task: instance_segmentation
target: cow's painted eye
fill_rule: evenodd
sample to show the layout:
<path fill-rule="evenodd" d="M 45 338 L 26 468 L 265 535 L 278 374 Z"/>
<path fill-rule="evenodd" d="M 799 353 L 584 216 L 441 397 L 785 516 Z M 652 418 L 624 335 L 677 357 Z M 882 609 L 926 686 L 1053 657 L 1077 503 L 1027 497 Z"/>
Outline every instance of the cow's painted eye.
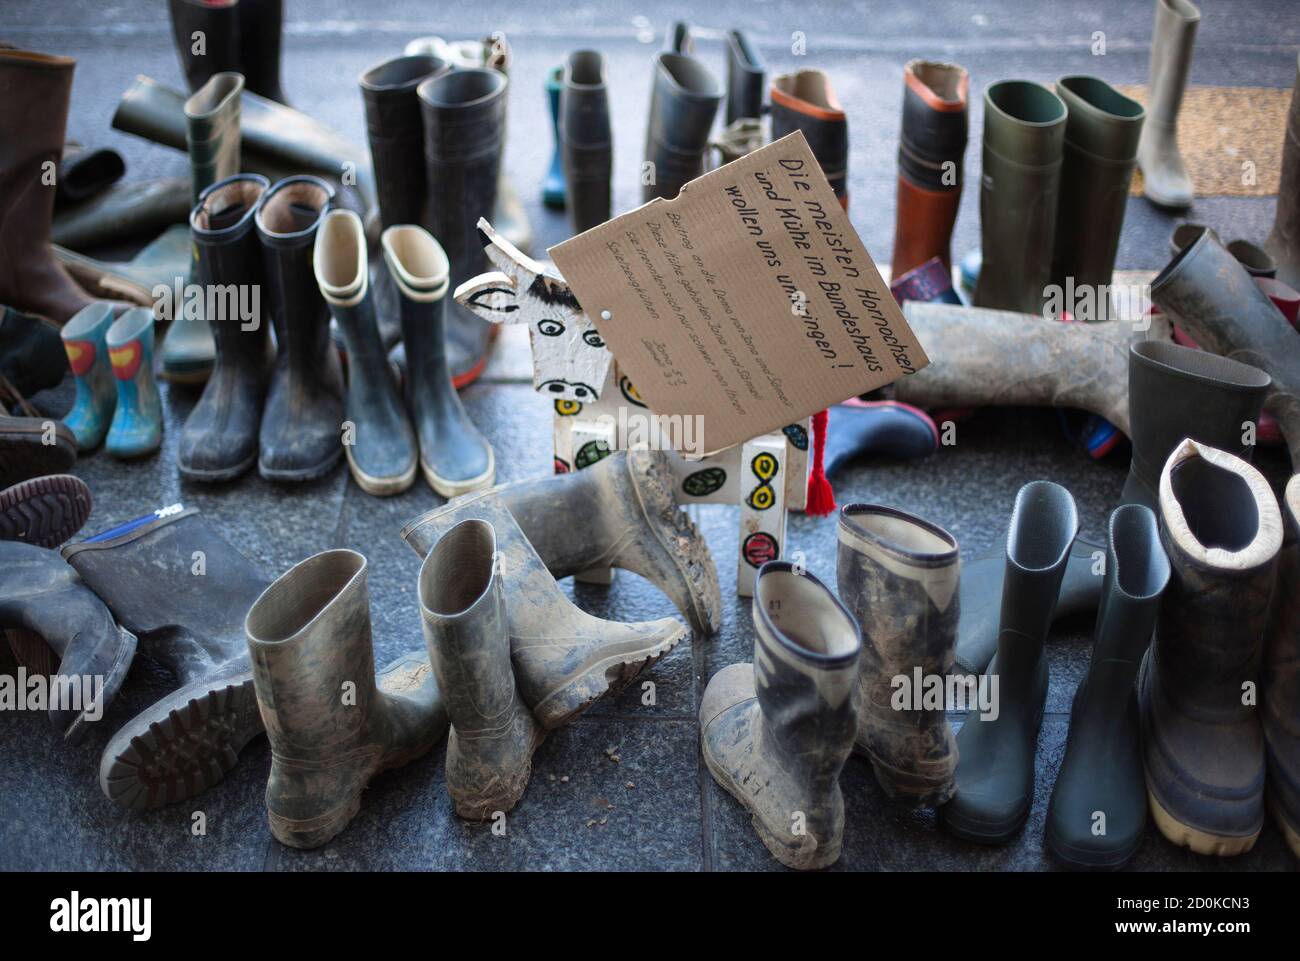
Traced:
<path fill-rule="evenodd" d="M 558 336 L 563 332 L 565 328 L 563 323 L 554 319 L 544 319 L 538 322 L 538 331 L 545 336 Z"/>
<path fill-rule="evenodd" d="M 603 348 L 605 343 L 597 331 L 591 330 L 583 334 L 583 340 L 590 346 L 594 348 Z"/>

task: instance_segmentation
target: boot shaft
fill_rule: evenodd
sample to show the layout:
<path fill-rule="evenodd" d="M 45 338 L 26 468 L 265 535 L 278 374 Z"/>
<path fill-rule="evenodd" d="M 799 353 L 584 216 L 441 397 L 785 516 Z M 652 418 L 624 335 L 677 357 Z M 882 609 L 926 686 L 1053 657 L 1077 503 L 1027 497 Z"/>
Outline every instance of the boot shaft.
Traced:
<path fill-rule="evenodd" d="M 426 212 L 427 181 L 423 153 L 424 128 L 417 88 L 426 80 L 440 75 L 450 69 L 445 61 L 433 55 L 421 54 L 390 59 L 373 67 L 361 76 L 360 83 L 378 195 L 382 227 L 420 223 Z"/>
<path fill-rule="evenodd" d="M 369 279 L 369 260 L 364 228 L 358 215 L 350 210 L 332 210 L 325 217 L 316 237 L 313 256 L 313 265 L 318 286 L 344 338 L 347 348 L 349 374 L 347 386 L 349 411 L 361 411 L 373 399 L 369 392 L 391 377 L 388 358 L 379 334 Z"/>
<path fill-rule="evenodd" d="M 446 296 L 450 285 L 451 267 L 449 257 L 437 240 L 420 227 L 406 225 L 386 229 L 381 239 L 385 262 L 397 288 L 411 395 L 442 389 L 442 381 L 451 382 L 446 362 L 445 331 Z"/>
<path fill-rule="evenodd" d="M 1265 648 L 1264 683 L 1263 701 L 1266 714 L 1272 725 L 1294 737 L 1300 737 L 1300 654 L 1300 474 L 1293 476 L 1286 489 L 1284 505 L 1288 528 L 1286 542 L 1279 556 L 1278 575 L 1270 633 Z"/>
<path fill-rule="evenodd" d="M 669 52 L 656 56 L 644 160 L 654 165 L 651 182 L 643 187 L 643 200 L 648 201 L 657 197 L 673 199 L 683 185 L 701 174 L 710 131 L 722 96 L 721 87 L 705 67 L 695 58 L 683 53 Z"/>
<path fill-rule="evenodd" d="M 962 188 L 962 164 L 968 140 L 968 104 L 969 76 L 966 69 L 956 64 L 934 61 L 912 60 L 904 67 L 904 92 L 898 161 L 901 176 L 927 190 L 960 192 Z"/>
<path fill-rule="evenodd" d="M 1048 481 L 1035 481 L 1027 484 L 1018 492 L 1009 527 L 1006 551 L 1006 572 L 1003 584 L 997 659 L 1002 675 L 1031 669 L 1037 662 L 1053 618 L 1062 580 L 1078 528 L 1077 510 L 1073 498 L 1064 487 Z"/>
<path fill-rule="evenodd" d="M 75 64 L 73 59 L 16 49 L 0 49 L 0 129 L 4 134 L 0 139 L 0 219 L 17 207 L 33 211 L 33 215 L 24 214 L 22 226 L 30 245 L 37 246 L 48 241 L 55 191 L 42 183 L 46 163 L 57 164 L 62 152 Z"/>
<path fill-rule="evenodd" d="M 191 92 L 198 91 L 216 74 L 225 71 L 242 72 L 241 67 L 239 26 L 243 3 L 210 4 L 199 0 L 169 0 L 169 10 L 174 40 L 187 86 Z"/>
<path fill-rule="evenodd" d="M 838 101 L 828 76 L 821 70 L 802 70 L 774 77 L 770 93 L 771 107 L 772 139 L 777 140 L 798 129 L 803 132 L 811 150 L 841 203 L 847 207 L 848 124 L 846 116 Z"/>
<path fill-rule="evenodd" d="M 318 373 L 331 346 L 328 328 L 328 312 L 316 281 L 312 260 L 316 233 L 333 201 L 334 191 L 324 180 L 311 176 L 296 176 L 280 181 L 266 192 L 256 210 L 255 220 L 262 249 L 267 298 L 278 347 L 277 366 L 312 376 Z"/>
<path fill-rule="evenodd" d="M 765 75 L 763 62 L 745 35 L 737 30 L 729 30 L 727 34 L 728 51 L 727 58 L 727 97 L 724 122 L 728 128 L 738 120 L 746 118 L 756 120 L 762 117 L 763 110 L 764 86 Z"/>
<path fill-rule="evenodd" d="M 241 100 L 245 84 L 244 78 L 239 73 L 226 72 L 215 74 L 185 102 L 186 141 L 192 174 L 192 196 L 195 206 L 204 191 L 214 183 L 237 174 L 241 165 L 241 137 L 240 132 Z"/>
<path fill-rule="evenodd" d="M 255 225 L 256 209 L 270 186 L 266 178 L 253 174 L 240 174 L 217 182 L 203 192 L 190 217 L 190 225 L 197 258 L 196 279 L 205 292 L 205 307 L 209 297 L 219 299 L 225 307 L 203 312 L 211 326 L 219 357 L 246 356 L 259 361 L 265 357 L 268 344 L 268 306 L 264 299 L 263 253 Z"/>
<path fill-rule="evenodd" d="M 1154 123 L 1168 126 L 1175 122 L 1189 73 L 1195 37 L 1200 17 L 1199 9 L 1188 0 L 1156 0 L 1148 89 L 1148 110 Z"/>
<path fill-rule="evenodd" d="M 1134 682 L 1141 659 L 1151 640 L 1162 596 L 1170 577 L 1170 564 L 1161 542 L 1158 521 L 1153 511 L 1142 504 L 1121 505 L 1110 515 L 1102 599 L 1097 614 L 1089 676 L 1090 692 L 1104 692 L 1104 700 L 1117 714 L 1132 695 Z"/>
<path fill-rule="evenodd" d="M 249 90 L 263 97 L 284 103 L 286 99 L 281 86 L 281 62 L 283 19 L 283 0 L 240 0 L 238 17 L 241 71 L 245 76 Z"/>
<path fill-rule="evenodd" d="M 566 64 L 560 110 L 559 132 L 571 227 L 576 234 L 608 221 L 611 211 L 612 142 L 604 57 L 596 51 L 584 50 L 571 53 Z"/>

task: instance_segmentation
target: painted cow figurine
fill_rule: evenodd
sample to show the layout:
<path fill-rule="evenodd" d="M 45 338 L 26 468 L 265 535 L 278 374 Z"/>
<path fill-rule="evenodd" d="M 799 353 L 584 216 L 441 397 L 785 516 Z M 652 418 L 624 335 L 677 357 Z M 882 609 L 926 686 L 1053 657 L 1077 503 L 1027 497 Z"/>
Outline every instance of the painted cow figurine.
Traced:
<path fill-rule="evenodd" d="M 534 389 L 553 400 L 555 470 L 559 472 L 581 469 L 628 445 L 626 425 L 646 409 L 630 380 L 621 373 L 609 350 L 565 281 L 553 270 L 521 253 L 481 218 L 478 223 L 489 261 L 497 269 L 466 281 L 454 291 L 456 301 L 489 323 L 525 325 L 529 331 L 534 367 Z M 740 550 L 737 565 L 738 594 L 750 597 L 758 566 L 781 555 L 785 540 L 787 508 L 803 510 L 807 499 L 809 424 L 805 421 L 695 461 L 671 453 L 680 503 L 729 503 L 741 506 Z M 594 571 L 582 576 L 585 581 L 609 582 L 610 571 Z"/>

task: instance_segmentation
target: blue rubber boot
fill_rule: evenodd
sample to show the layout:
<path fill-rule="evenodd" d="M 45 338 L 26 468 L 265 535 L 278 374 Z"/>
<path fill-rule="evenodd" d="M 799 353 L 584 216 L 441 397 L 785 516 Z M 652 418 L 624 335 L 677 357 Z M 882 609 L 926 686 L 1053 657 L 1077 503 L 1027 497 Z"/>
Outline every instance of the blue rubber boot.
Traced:
<path fill-rule="evenodd" d="M 542 183 L 542 198 L 545 206 L 557 210 L 563 210 L 566 205 L 566 188 L 559 137 L 559 116 L 560 94 L 563 87 L 564 67 L 555 67 L 547 74 L 546 91 L 552 127 L 554 149 L 551 163 Z"/>
<path fill-rule="evenodd" d="M 155 452 L 161 445 L 162 423 L 161 400 L 153 373 L 154 323 L 152 312 L 146 308 L 133 308 L 122 315 L 109 329 L 105 338 L 113 373 L 117 381 L 117 405 L 108 434 L 106 448 L 111 455 L 121 458 L 135 458 Z"/>
<path fill-rule="evenodd" d="M 109 302 L 96 301 L 76 313 L 62 329 L 61 336 L 74 378 L 76 394 L 73 406 L 62 421 L 75 436 L 78 452 L 92 451 L 103 442 L 113 415 L 116 393 L 105 337 L 113 321 L 113 307 Z"/>

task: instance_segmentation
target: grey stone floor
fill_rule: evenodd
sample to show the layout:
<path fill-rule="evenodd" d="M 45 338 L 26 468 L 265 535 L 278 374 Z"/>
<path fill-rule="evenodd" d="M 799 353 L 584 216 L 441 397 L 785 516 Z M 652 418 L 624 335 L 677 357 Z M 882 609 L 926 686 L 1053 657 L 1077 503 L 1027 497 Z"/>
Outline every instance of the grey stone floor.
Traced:
<path fill-rule="evenodd" d="M 539 750 L 528 792 L 499 837 L 455 818 L 442 783 L 443 749 L 374 781 L 352 826 L 317 852 L 290 851 L 269 838 L 262 799 L 270 755 L 264 739 L 253 742 L 228 780 L 191 802 L 140 816 L 121 812 L 100 794 L 96 781 L 99 753 L 116 726 L 169 689 L 170 677 L 141 656 L 114 707 L 83 745 L 69 750 L 55 741 L 44 717 L 20 714 L 0 717 L 0 869 L 320 870 L 325 869 L 776 869 L 739 806 L 712 782 L 699 757 L 696 709 L 708 678 L 727 664 L 750 659 L 753 638 L 747 604 L 735 597 L 736 509 L 715 506 L 698 512 L 722 576 L 725 618 L 717 638 L 690 638 L 645 676 L 656 684 L 656 705 L 643 707 L 636 688 L 553 735 Z M 806 31 L 809 62 L 830 70 L 851 118 L 853 219 L 873 255 L 887 263 L 893 226 L 894 160 L 902 63 L 913 56 L 948 56 L 971 68 L 975 100 L 989 81 L 1016 75 L 1047 81 L 1069 72 L 1097 72 L 1113 82 L 1144 82 L 1151 4 L 1109 0 L 1070 5 L 1038 2 L 832 3 L 717 2 L 702 16 L 696 3 L 522 4 L 485 0 L 439 18 L 428 3 L 400 0 L 365 6 L 328 0 L 287 0 L 286 89 L 295 104 L 360 139 L 363 129 L 356 75 L 416 35 L 479 36 L 494 28 L 507 29 L 517 53 L 507 160 L 544 247 L 567 235 L 563 217 L 542 211 L 535 191 L 551 150 L 541 85 L 545 71 L 571 49 L 595 45 L 609 56 L 615 119 L 618 210 L 634 206 L 652 53 L 675 15 L 701 22 L 699 54 L 722 71 L 721 31 L 739 25 L 750 31 L 773 71 L 799 65 L 788 53 L 791 32 Z M 385 501 L 362 494 L 342 470 L 302 487 L 275 487 L 253 476 L 216 490 L 182 483 L 174 468 L 177 439 L 194 394 L 166 388 L 167 433 L 159 456 L 127 466 L 95 453 L 76 466 L 96 496 L 88 534 L 179 500 L 199 507 L 225 536 L 274 574 L 321 549 L 345 545 L 367 554 L 378 664 L 422 646 L 414 595 L 418 559 L 396 536 L 404 522 L 440 501 L 423 485 Z M 1079 503 L 1084 535 L 1099 537 L 1124 480 L 1123 454 L 1095 464 L 1066 443 L 1051 412 L 984 412 L 959 427 L 957 445 L 920 464 L 864 463 L 836 483 L 839 502 L 880 501 L 922 514 L 956 534 L 965 558 L 997 542 L 1017 488 L 1031 479 L 1050 478 L 1067 485 Z M 87 143 L 110 143 L 126 154 L 132 178 L 184 173 L 181 155 L 111 131 L 107 118 L 137 71 L 180 86 L 163 3 L 7 0 L 0 10 L 0 39 L 79 58 L 69 134 Z M 1049 710 L 1041 734 L 1034 810 L 1025 831 L 1003 848 L 976 848 L 941 833 L 931 815 L 897 810 L 885 799 L 865 762 L 851 759 L 842 781 L 847 806 L 842 870 L 1035 870 L 1051 868 L 1041 844 L 1045 810 L 1064 749 L 1070 700 L 1088 662 L 1091 624 L 1063 623 L 1051 638 Z M 1293 2 L 1206 2 L 1191 82 L 1284 87 L 1292 83 L 1300 24 Z M 526 343 L 509 338 L 482 381 L 463 392 L 467 405 L 497 450 L 501 481 L 537 476 L 550 468 L 546 403 L 530 390 Z M 1297 864 L 1270 823 L 1252 854 L 1229 862 L 1198 858 L 1151 833 L 1131 865 L 1136 870 L 1294 870 Z M 640 619 L 674 614 L 667 600 L 647 582 L 621 571 L 610 589 L 564 584 L 577 603 L 601 616 Z M 1155 269 L 1164 263 L 1172 220 L 1137 198 L 1130 202 L 1119 267 Z M 1200 200 L 1192 213 L 1231 236 L 1261 239 L 1272 221 L 1272 200 Z M 795 515 L 788 547 L 803 551 L 814 574 L 834 583 L 834 521 Z M 980 111 L 976 106 L 957 252 L 976 244 Z M 1285 457 L 1263 450 L 1260 463 L 1277 483 L 1286 478 Z M 1107 32 L 1108 54 L 1096 59 L 1088 51 L 1094 29 Z M 207 836 L 189 833 L 194 811 L 206 814 Z"/>

